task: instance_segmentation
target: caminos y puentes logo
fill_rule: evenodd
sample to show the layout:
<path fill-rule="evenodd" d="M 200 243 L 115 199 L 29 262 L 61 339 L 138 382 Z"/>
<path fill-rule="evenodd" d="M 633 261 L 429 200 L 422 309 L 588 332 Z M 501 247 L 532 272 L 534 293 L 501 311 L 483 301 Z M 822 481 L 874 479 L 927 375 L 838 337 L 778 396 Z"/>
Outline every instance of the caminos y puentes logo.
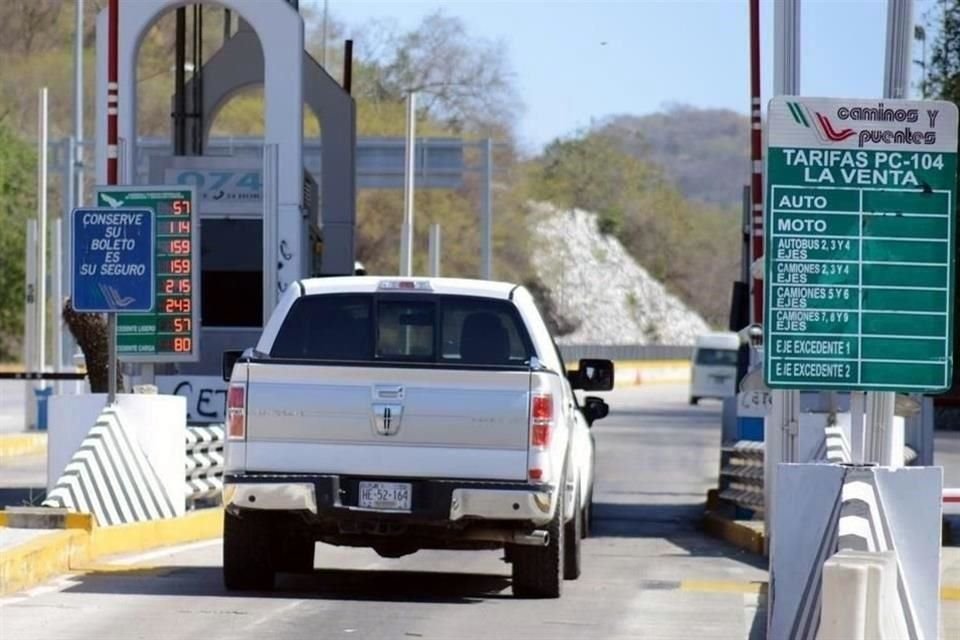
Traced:
<path fill-rule="evenodd" d="M 874 144 L 935 145 L 938 136 L 934 129 L 939 109 L 927 109 L 924 115 L 918 108 L 891 108 L 881 102 L 874 106 L 841 106 L 836 109 L 836 113 L 832 115 L 809 109 L 806 105 L 799 102 L 786 101 L 786 104 L 795 122 L 801 126 L 813 129 L 823 143 L 838 143 L 857 135 L 858 147 Z M 845 126 L 848 122 L 871 123 L 853 128 Z M 929 130 L 923 130 L 923 124 L 929 124 Z M 922 116 L 926 116 L 926 123 L 921 121 Z"/>

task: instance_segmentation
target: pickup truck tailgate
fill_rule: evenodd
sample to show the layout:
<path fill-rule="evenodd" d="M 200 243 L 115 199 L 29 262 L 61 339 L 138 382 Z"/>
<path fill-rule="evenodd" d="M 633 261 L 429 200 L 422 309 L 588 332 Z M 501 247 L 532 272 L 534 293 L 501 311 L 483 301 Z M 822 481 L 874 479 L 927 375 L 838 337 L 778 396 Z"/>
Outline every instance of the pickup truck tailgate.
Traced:
<path fill-rule="evenodd" d="M 351 474 L 384 477 L 424 477 L 505 480 L 525 480 L 527 473 L 527 449 L 531 375 L 529 371 L 479 370 L 449 368 L 328 366 L 309 364 L 292 366 L 267 363 L 248 364 L 246 469 L 254 471 Z"/>

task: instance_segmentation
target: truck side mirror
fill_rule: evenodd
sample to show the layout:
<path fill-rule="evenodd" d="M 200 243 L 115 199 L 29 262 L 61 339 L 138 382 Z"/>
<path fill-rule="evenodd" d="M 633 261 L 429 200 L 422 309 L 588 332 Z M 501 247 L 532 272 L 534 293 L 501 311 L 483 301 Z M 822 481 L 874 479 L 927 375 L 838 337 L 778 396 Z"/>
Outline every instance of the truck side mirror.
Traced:
<path fill-rule="evenodd" d="M 592 396 L 587 396 L 584 400 L 583 413 L 588 425 L 591 426 L 597 420 L 605 418 L 609 413 L 609 406 L 605 401 L 598 397 Z"/>
<path fill-rule="evenodd" d="M 608 391 L 614 388 L 614 365 L 612 361 L 600 359 L 580 359 L 578 369 L 568 375 L 572 388 L 587 391 Z"/>
<path fill-rule="evenodd" d="M 221 362 L 222 374 L 222 378 L 225 382 L 229 382 L 235 363 L 243 356 L 243 350 L 228 350 L 223 352 Z"/>

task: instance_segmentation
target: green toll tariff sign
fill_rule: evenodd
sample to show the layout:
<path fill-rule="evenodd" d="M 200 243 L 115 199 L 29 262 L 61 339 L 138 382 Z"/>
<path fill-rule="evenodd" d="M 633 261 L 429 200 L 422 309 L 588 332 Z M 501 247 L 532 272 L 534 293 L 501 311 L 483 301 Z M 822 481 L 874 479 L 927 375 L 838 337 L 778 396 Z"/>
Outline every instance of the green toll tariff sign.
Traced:
<path fill-rule="evenodd" d="M 766 383 L 770 388 L 940 392 L 950 387 L 952 374 L 957 166 L 957 108 L 949 102 L 778 97 L 769 102 L 765 236 L 764 354 Z"/>
<path fill-rule="evenodd" d="M 154 213 L 155 251 L 154 255 L 155 299 L 152 312 L 117 314 L 117 350 L 119 359 L 129 362 L 158 363 L 195 361 L 199 359 L 200 282 L 198 230 L 194 187 L 174 186 L 97 186 L 96 201 L 99 207 L 138 207 L 151 209 Z"/>

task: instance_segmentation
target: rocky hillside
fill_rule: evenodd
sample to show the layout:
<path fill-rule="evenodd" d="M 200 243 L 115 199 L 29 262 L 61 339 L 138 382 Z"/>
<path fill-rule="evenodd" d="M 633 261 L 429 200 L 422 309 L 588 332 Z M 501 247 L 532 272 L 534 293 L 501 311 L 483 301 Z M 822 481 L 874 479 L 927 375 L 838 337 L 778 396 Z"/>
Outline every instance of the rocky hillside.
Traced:
<path fill-rule="evenodd" d="M 530 223 L 533 237 L 537 239 L 531 255 L 531 262 L 540 286 L 539 296 L 559 335 L 558 342 L 566 344 L 644 344 L 691 345 L 695 336 L 710 330 L 703 319 L 670 293 L 627 253 L 617 239 L 600 233 L 595 214 L 577 209 L 563 211 L 547 203 L 530 204 Z"/>

